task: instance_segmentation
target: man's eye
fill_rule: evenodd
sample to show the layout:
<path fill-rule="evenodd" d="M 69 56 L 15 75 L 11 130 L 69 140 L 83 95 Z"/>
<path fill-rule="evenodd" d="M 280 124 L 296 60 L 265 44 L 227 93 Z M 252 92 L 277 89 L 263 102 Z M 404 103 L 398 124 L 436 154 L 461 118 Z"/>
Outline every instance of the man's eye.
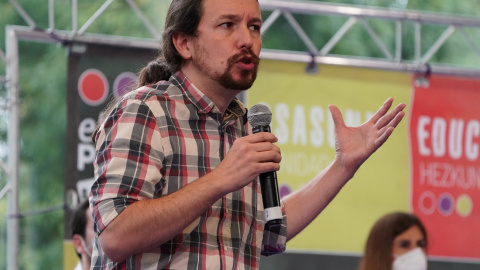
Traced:
<path fill-rule="evenodd" d="M 221 23 L 223 24 L 219 25 L 225 28 L 230 28 L 234 25 L 233 24 L 232 22 L 224 22 L 226 23 Z"/>
<path fill-rule="evenodd" d="M 254 31 L 260 31 L 261 27 L 260 25 L 253 25 L 249 27 Z"/>

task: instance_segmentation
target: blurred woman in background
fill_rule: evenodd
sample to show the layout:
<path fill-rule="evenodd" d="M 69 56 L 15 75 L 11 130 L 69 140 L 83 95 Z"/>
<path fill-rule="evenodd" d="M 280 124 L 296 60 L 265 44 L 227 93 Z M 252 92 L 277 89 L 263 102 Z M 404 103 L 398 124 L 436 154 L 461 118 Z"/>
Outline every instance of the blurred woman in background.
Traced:
<path fill-rule="evenodd" d="M 419 219 L 414 215 L 402 212 L 395 212 L 382 217 L 375 223 L 370 232 L 366 243 L 364 255 L 361 261 L 360 270 L 385 270 L 389 269 L 396 270 L 427 270 L 427 235 L 425 227 Z"/>

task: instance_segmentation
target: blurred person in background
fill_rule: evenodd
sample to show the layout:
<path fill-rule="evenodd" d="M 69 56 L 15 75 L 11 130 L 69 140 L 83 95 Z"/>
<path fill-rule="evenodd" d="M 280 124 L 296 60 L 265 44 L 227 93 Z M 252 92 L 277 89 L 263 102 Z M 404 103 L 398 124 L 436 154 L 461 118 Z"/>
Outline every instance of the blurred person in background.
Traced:
<path fill-rule="evenodd" d="M 394 212 L 381 217 L 373 226 L 369 234 L 365 247 L 364 255 L 361 261 L 359 270 L 385 270 L 389 269 L 396 270 L 427 270 L 427 233 L 425 228 L 419 218 L 412 214 L 401 212 Z"/>
<path fill-rule="evenodd" d="M 92 242 L 95 236 L 93 226 L 93 222 L 92 211 L 90 210 L 88 200 L 85 200 L 76 208 L 73 214 L 71 222 L 72 238 L 74 247 L 77 254 L 80 260 L 74 270 L 86 270 L 90 269 L 91 262 L 92 246 Z"/>

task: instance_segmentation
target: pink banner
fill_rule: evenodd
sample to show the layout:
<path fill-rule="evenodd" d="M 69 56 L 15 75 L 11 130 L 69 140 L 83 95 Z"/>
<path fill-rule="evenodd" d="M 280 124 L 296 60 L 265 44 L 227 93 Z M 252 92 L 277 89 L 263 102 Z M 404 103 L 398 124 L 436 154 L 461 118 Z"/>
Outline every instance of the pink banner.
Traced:
<path fill-rule="evenodd" d="M 480 160 L 479 155 L 480 149 L 480 80 L 453 77 L 431 76 L 427 81 L 421 78 L 413 77 L 414 92 L 412 101 L 410 125 L 412 188 L 411 204 L 414 212 L 426 225 L 429 235 L 429 255 L 433 256 L 452 257 L 471 259 L 480 259 Z"/>

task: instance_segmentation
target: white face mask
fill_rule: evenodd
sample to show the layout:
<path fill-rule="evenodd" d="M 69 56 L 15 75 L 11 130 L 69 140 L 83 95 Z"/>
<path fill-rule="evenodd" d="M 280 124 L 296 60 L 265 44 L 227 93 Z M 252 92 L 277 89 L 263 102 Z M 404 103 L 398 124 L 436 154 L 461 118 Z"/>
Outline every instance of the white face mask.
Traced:
<path fill-rule="evenodd" d="M 421 248 L 419 247 L 418 247 L 408 252 L 401 255 L 395 257 L 392 267 L 392 270 L 426 270 L 427 268 L 427 258 L 425 254 Z"/>

